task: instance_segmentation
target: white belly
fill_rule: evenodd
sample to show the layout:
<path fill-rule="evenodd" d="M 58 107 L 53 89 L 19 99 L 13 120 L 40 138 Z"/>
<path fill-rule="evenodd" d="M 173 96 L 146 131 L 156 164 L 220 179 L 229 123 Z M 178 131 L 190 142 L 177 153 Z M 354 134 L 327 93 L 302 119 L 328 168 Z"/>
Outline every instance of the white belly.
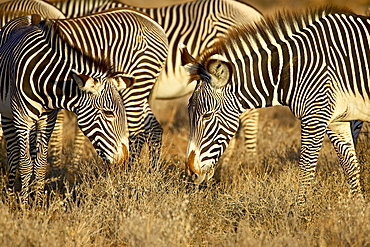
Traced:
<path fill-rule="evenodd" d="M 338 95 L 337 100 L 336 108 L 334 112 L 332 120 L 335 121 L 349 121 L 353 120 L 370 121 L 370 98 L 362 98 L 361 96 L 352 94 L 350 95 Z"/>

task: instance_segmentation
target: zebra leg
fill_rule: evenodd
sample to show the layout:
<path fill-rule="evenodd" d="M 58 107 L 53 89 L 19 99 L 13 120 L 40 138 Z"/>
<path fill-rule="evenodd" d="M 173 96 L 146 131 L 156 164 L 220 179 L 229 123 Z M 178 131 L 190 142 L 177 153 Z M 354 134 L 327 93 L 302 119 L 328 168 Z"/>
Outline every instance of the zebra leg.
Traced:
<path fill-rule="evenodd" d="M 72 162 L 73 166 L 73 170 L 76 170 L 77 166 L 76 166 L 79 162 L 81 158 L 83 148 L 83 144 L 84 144 L 86 138 L 81 130 L 77 127 L 76 126 L 75 139 L 74 137 L 73 148 L 73 157 Z"/>
<path fill-rule="evenodd" d="M 142 149 L 145 139 L 145 134 L 142 130 L 139 131 L 135 133 L 130 132 L 129 143 L 130 153 L 129 164 L 129 168 L 136 161 L 137 161 Z"/>
<path fill-rule="evenodd" d="M 162 141 L 162 136 L 163 130 L 160 124 L 154 116 L 148 103 L 144 103 L 142 107 L 144 112 L 142 115 L 144 117 L 135 123 L 131 122 L 128 122 L 128 126 L 130 134 L 130 157 L 129 166 L 133 164 L 136 161 L 140 154 L 143 146 L 145 142 L 148 142 L 151 161 L 152 163 L 152 167 L 155 167 L 160 157 L 160 153 Z M 130 111 L 126 109 L 127 115 L 129 115 Z"/>
<path fill-rule="evenodd" d="M 151 111 L 150 114 L 149 113 L 145 122 L 145 129 L 146 131 L 145 136 L 148 140 L 150 156 L 152 164 L 152 168 L 158 167 L 157 166 L 159 161 L 162 142 L 162 139 L 163 129 L 160 124 L 155 117 Z"/>
<path fill-rule="evenodd" d="M 245 149 L 248 153 L 252 155 L 256 155 L 257 149 L 257 139 L 258 125 L 259 113 L 257 109 L 251 109 L 246 111 L 240 116 L 240 120 L 242 127 L 244 131 L 244 145 Z"/>
<path fill-rule="evenodd" d="M 357 159 L 353 139 L 353 134 L 351 130 L 349 122 L 338 122 L 336 123 L 331 123 L 328 127 L 327 134 L 333 145 L 336 151 L 347 180 L 349 184 L 352 195 L 357 196 L 363 200 L 362 188 L 360 182 L 360 166 Z"/>
<path fill-rule="evenodd" d="M 220 170 L 222 165 L 224 164 L 228 164 L 229 163 L 232 156 L 236 148 L 236 136 L 234 136 L 230 141 L 227 148 L 226 149 L 222 156 L 222 164 L 219 164 L 218 166 L 219 171 Z"/>
<path fill-rule="evenodd" d="M 36 196 L 36 202 L 40 202 L 42 192 L 43 192 L 45 182 L 45 178 L 47 163 L 47 158 L 48 144 L 53 131 L 53 130 L 57 117 L 59 110 L 53 110 L 42 115 L 42 116 L 37 122 L 37 143 L 36 141 L 37 153 L 36 158 L 34 162 L 34 167 L 36 187 L 35 186 Z"/>
<path fill-rule="evenodd" d="M 7 150 L 8 164 L 9 168 L 8 179 L 8 193 L 13 196 L 14 194 L 15 181 L 16 177 L 17 168 L 19 161 L 19 147 L 16 133 L 14 125 L 13 120 L 2 116 L 1 121 L 2 119 L 2 126 L 4 137 L 6 142 Z"/>
<path fill-rule="evenodd" d="M 50 145 L 49 156 L 51 165 L 55 168 L 60 168 L 62 163 L 61 159 L 62 155 L 63 137 L 63 129 L 64 115 L 64 111 L 60 111 L 57 117 L 53 133 L 50 139 Z"/>
<path fill-rule="evenodd" d="M 358 137 L 361 131 L 361 129 L 363 125 L 363 121 L 355 120 L 351 121 L 350 122 L 350 126 L 352 134 L 352 138 L 354 143 L 355 148 L 356 147 L 358 139 Z"/>
<path fill-rule="evenodd" d="M 315 178 L 318 158 L 319 153 L 322 146 L 323 141 L 326 130 L 327 124 L 323 120 L 318 118 L 311 115 L 311 117 L 301 121 L 301 148 L 299 164 L 299 178 L 300 182 L 297 201 L 297 205 L 302 205 L 306 202 L 306 198 L 307 190 L 310 188 L 312 180 Z"/>
<path fill-rule="evenodd" d="M 21 180 L 21 185 L 20 200 L 23 205 L 27 204 L 29 198 L 30 188 L 30 183 L 33 172 L 33 163 L 31 158 L 30 145 L 30 139 L 31 131 L 35 123 L 31 120 L 18 119 L 14 119 L 14 124 L 16 131 L 16 137 L 18 141 L 17 145 L 19 146 L 19 172 Z"/>

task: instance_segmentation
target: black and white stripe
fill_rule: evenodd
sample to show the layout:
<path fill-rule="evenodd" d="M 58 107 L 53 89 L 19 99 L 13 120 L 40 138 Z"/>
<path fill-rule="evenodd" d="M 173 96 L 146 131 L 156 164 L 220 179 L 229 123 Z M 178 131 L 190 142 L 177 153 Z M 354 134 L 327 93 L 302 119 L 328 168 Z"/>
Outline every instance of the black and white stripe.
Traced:
<path fill-rule="evenodd" d="M 273 18 L 251 26 L 243 26 L 232 32 L 222 41 L 203 53 L 197 62 L 184 50 L 184 60 L 193 78 L 198 80 L 198 85 L 189 102 L 189 113 L 191 129 L 187 158 L 187 170 L 197 182 L 201 182 L 211 174 L 216 162 L 235 133 L 239 115 L 247 109 L 265 107 L 276 105 L 287 105 L 296 117 L 301 120 L 300 189 L 298 203 L 305 202 L 305 194 L 315 175 L 317 160 L 325 132 L 327 133 L 337 153 L 353 194 L 362 196 L 359 178 L 360 170 L 355 151 L 349 121 L 355 120 L 368 121 L 370 99 L 369 86 L 370 74 L 369 70 L 370 52 L 370 20 L 366 17 L 356 15 L 347 10 L 333 7 L 328 7 L 309 11 L 304 14 L 280 14 Z"/>
<path fill-rule="evenodd" d="M 126 7 L 133 8 L 146 13 L 163 27 L 169 41 L 169 45 L 168 58 L 164 70 L 160 75 L 153 89 L 152 96 L 158 99 L 172 99 L 181 97 L 190 94 L 194 89 L 195 83 L 188 84 L 187 73 L 181 65 L 181 56 L 178 47 L 179 42 L 187 45 L 191 54 L 195 56 L 205 49 L 210 48 L 218 38 L 225 36 L 226 32 L 238 24 L 241 23 L 251 22 L 262 18 L 261 13 L 251 6 L 232 0 L 203 0 L 193 1 L 185 3 L 156 8 L 140 8 L 124 4 L 118 1 L 110 0 L 91 1 L 87 0 L 63 0 L 52 3 L 62 10 L 66 16 L 71 17 L 80 16 L 117 7 Z M 253 109 L 250 114 L 244 113 L 241 118 L 241 123 L 249 123 L 244 126 L 246 137 L 245 147 L 252 153 L 256 152 L 257 135 L 258 111 Z M 130 114 L 129 108 L 127 111 L 129 126 L 136 121 L 137 115 Z M 149 131 L 154 126 L 146 126 L 144 131 Z M 140 150 L 142 143 L 139 143 L 137 149 Z"/>
<path fill-rule="evenodd" d="M 76 113 L 79 126 L 84 133 L 92 142 L 99 155 L 109 162 L 123 163 L 128 157 L 128 136 L 125 105 L 119 93 L 127 93 L 126 85 L 132 85 L 134 81 L 139 82 L 150 79 L 155 80 L 164 61 L 167 49 L 165 35 L 160 27 L 148 17 L 134 10 L 118 9 L 86 17 L 61 20 L 47 20 L 36 23 L 33 16 L 16 19 L 3 28 L 1 34 L 1 96 L 1 112 L 3 120 L 5 137 L 9 145 L 10 168 L 9 187 L 12 192 L 14 185 L 15 168 L 19 159 L 19 165 L 22 183 L 22 198 L 27 199 L 31 175 L 35 174 L 38 185 L 45 175 L 46 145 L 55 121 L 56 112 L 60 109 L 66 109 Z M 34 160 L 30 155 L 30 132 L 35 125 L 38 131 L 36 145 L 38 152 Z M 12 135 L 16 131 L 17 143 Z M 17 28 L 11 23 L 20 22 Z M 153 48 L 152 42 L 158 46 Z M 136 45 L 131 45 L 133 39 Z"/>

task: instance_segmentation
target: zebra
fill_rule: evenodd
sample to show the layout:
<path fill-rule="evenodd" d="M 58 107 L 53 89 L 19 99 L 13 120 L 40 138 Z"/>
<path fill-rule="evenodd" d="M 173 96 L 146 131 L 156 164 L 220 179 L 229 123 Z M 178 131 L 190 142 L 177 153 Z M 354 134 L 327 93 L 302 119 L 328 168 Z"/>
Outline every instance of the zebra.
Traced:
<path fill-rule="evenodd" d="M 134 70 L 133 66 L 127 64 L 127 69 L 132 70 L 137 78 L 135 85 L 128 90 L 122 92 L 126 108 L 126 112 L 128 119 L 128 127 L 130 131 L 130 139 L 131 153 L 130 164 L 137 157 L 140 152 L 144 140 L 149 140 L 151 156 L 153 157 L 153 163 L 159 160 L 159 156 L 161 145 L 162 128 L 159 123 L 155 118 L 147 102 L 147 100 L 150 90 L 156 79 L 162 67 L 163 61 L 167 54 L 167 38 L 161 37 L 158 41 L 161 45 L 153 44 L 156 41 L 148 42 L 148 46 L 146 51 L 148 54 L 152 52 L 153 55 L 148 55 L 149 59 L 149 67 L 147 71 L 143 71 L 146 61 L 144 56 L 139 57 L 137 61 L 143 61 L 136 64 L 137 68 Z M 61 154 L 60 144 L 62 129 L 63 117 L 60 113 L 54 130 L 60 134 L 54 135 L 51 144 L 53 153 Z M 58 5 L 56 6 L 68 12 L 63 6 L 67 6 L 74 8 L 79 6 L 75 6 L 78 1 L 64 1 L 62 6 Z M 91 4 L 96 7 L 103 3 L 102 1 L 83 1 L 89 9 Z M 74 143 L 82 146 L 83 138 L 79 134 Z M 52 157 L 54 165 L 58 165 L 61 160 Z M 122 57 L 122 61 L 114 61 L 120 63 L 125 63 L 128 58 Z M 144 36 L 149 34 L 149 30 L 143 29 Z M 80 157 L 76 154 L 73 163 L 76 163 L 76 159 Z M 145 25 L 148 25 L 148 20 L 143 20 Z M 78 151 L 82 148 L 74 148 Z M 136 37 L 140 38 L 138 33 Z M 66 16 L 71 18 L 71 15 Z M 73 14 L 73 17 L 78 16 Z"/>
<path fill-rule="evenodd" d="M 369 117 L 370 43 L 370 18 L 358 15 L 347 9 L 331 6 L 309 10 L 303 14 L 293 13 L 280 13 L 255 25 L 243 25 L 228 34 L 227 38 L 220 41 L 211 48 L 203 52 L 196 60 L 187 52 L 186 47 L 182 46 L 182 61 L 190 75 L 190 81 L 197 80 L 197 86 L 189 101 L 188 108 L 190 127 L 190 134 L 186 157 L 186 172 L 195 183 L 200 183 L 213 175 L 215 164 L 227 146 L 229 141 L 237 130 L 239 116 L 245 109 L 267 107 L 277 105 L 286 105 L 301 122 L 301 149 L 299 163 L 299 176 L 300 184 L 296 204 L 301 205 L 306 202 L 307 192 L 315 176 L 318 156 L 326 132 L 337 153 L 353 196 L 363 198 L 362 188 L 360 182 L 360 167 L 355 152 L 349 120 L 369 121 Z"/>
<path fill-rule="evenodd" d="M 6 2 L 0 4 L 0 29 L 9 21 L 15 18 L 27 15 L 36 14 L 40 15 L 42 19 L 48 18 L 51 19 L 58 19 L 65 18 L 64 14 L 57 8 L 52 5 L 40 0 L 15 0 Z M 49 151 L 49 155 L 52 161 L 54 167 L 60 166 L 62 150 L 60 143 L 51 141 L 52 146 Z M 59 113 L 57 121 L 63 121 L 63 114 Z M 0 136 L 1 137 L 0 141 L 1 143 L 3 135 L 1 131 Z M 58 127 L 56 131 L 61 131 Z M 62 135 L 60 133 L 56 135 Z"/>
<path fill-rule="evenodd" d="M 218 38 L 225 36 L 225 33 L 234 26 L 241 22 L 250 22 L 260 20 L 263 16 L 258 10 L 247 4 L 232 0 L 211 0 L 205 1 L 201 0 L 167 6 L 156 8 L 141 8 L 132 6 L 113 0 L 100 0 L 96 1 L 84 0 L 62 0 L 51 3 L 58 8 L 68 17 L 76 17 L 98 12 L 117 7 L 127 7 L 136 9 L 147 14 L 162 26 L 169 40 L 169 50 L 167 62 L 152 91 L 151 97 L 159 99 L 172 99 L 182 97 L 191 94 L 195 87 L 195 83 L 188 84 L 186 77 L 186 71 L 181 66 L 181 56 L 178 47 L 178 43 L 185 43 L 189 46 L 191 54 L 195 55 L 206 49 L 210 48 Z M 257 109 L 252 109 L 241 116 L 241 122 L 244 127 L 245 147 L 251 155 L 256 153 L 258 113 Z"/>
<path fill-rule="evenodd" d="M 14 189 L 15 169 L 18 158 L 20 162 L 20 171 L 22 183 L 21 198 L 28 198 L 29 184 L 31 171 L 30 164 L 34 162 L 39 182 L 44 175 L 45 151 L 44 147 L 50 136 L 50 131 L 53 126 L 57 109 L 63 108 L 76 113 L 79 127 L 91 141 L 100 156 L 109 163 L 124 164 L 128 158 L 129 152 L 128 130 L 125 109 L 131 106 L 121 97 L 137 84 L 154 81 L 165 59 L 167 50 L 167 41 L 162 28 L 148 17 L 138 11 L 125 9 L 115 9 L 86 17 L 67 19 L 50 19 L 43 21 L 34 21 L 38 18 L 25 19 L 27 24 L 15 29 L 17 21 L 11 21 L 1 30 L 1 68 L 0 77 L 2 84 L 2 119 L 5 138 L 7 142 L 10 168 L 8 185 L 11 193 Z M 46 133 L 44 139 L 37 138 L 37 152 L 43 151 L 42 156 L 38 155 L 34 161 L 30 162 L 28 142 L 25 134 L 31 131 L 34 120 L 40 120 L 36 127 Z M 19 86 L 20 95 L 12 93 L 15 89 L 10 90 L 6 83 L 11 76 L 19 76 L 15 82 Z M 79 80 L 90 86 L 84 90 L 78 90 Z M 23 130 L 19 134 L 11 136 L 14 131 L 7 131 L 10 127 Z M 13 103 L 9 101 L 14 97 L 24 100 Z M 20 157 L 15 152 L 19 145 L 22 149 Z M 26 115 L 27 125 L 23 126 L 21 121 Z M 10 103 L 12 108 L 20 112 L 10 112 Z M 146 110 L 147 115 L 142 117 L 149 117 L 150 111 Z M 27 85 L 28 80 L 36 83 Z M 12 68 L 17 68 L 14 75 Z M 27 87 L 21 88 L 24 83 Z"/>
<path fill-rule="evenodd" d="M 9 164 L 8 187 L 10 194 L 14 194 L 14 185 L 17 165 L 20 173 L 22 187 L 20 197 L 23 203 L 27 203 L 30 191 L 31 177 L 35 177 L 36 191 L 39 198 L 43 186 L 46 169 L 47 146 L 59 109 L 66 109 L 76 114 L 80 128 L 91 141 L 99 155 L 108 163 L 121 163 L 128 159 L 128 136 L 126 121 L 125 109 L 118 91 L 130 86 L 125 76 L 110 70 L 108 62 L 93 57 L 85 52 L 74 47 L 50 21 L 41 21 L 40 15 L 32 15 L 14 19 L 6 24 L 2 29 L 0 35 L 0 76 L 1 96 L 0 106 L 2 117 L 2 126 L 7 146 L 7 151 Z M 38 151 L 33 159 L 30 154 L 32 144 Z M 35 143 L 31 143 L 31 131 L 36 128 Z M 50 41 L 56 42 L 51 45 Z"/>

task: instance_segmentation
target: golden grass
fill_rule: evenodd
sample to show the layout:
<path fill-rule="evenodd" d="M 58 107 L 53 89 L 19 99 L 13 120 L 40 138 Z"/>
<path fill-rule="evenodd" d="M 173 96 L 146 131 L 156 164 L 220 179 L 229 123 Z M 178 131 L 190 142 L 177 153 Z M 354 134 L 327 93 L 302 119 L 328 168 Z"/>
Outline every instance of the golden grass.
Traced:
<path fill-rule="evenodd" d="M 369 206 L 370 188 L 370 173 L 369 160 L 370 150 L 367 146 L 367 134 L 362 132 L 358 149 L 360 162 L 364 165 L 362 176 L 362 183 L 366 190 L 366 205 L 359 204 L 348 197 L 348 189 L 334 152 L 329 143 L 325 141 L 318 168 L 318 175 L 316 179 L 306 207 L 307 217 L 301 217 L 298 209 L 295 205 L 295 196 L 297 192 L 297 166 L 299 151 L 299 122 L 283 106 L 261 110 L 258 155 L 253 159 L 240 148 L 232 155 L 228 164 L 223 164 L 217 178 L 200 187 L 187 184 L 183 177 L 184 167 L 183 155 L 186 147 L 187 125 L 173 125 L 170 130 L 165 123 L 164 143 L 162 153 L 161 170 L 149 172 L 148 156 L 144 153 L 141 160 L 128 171 L 120 167 L 110 168 L 104 167 L 94 155 L 87 153 L 73 171 L 69 162 L 71 155 L 66 151 L 62 159 L 68 160 L 61 169 L 51 168 L 48 177 L 44 205 L 24 211 L 9 206 L 6 201 L 0 201 L 0 246 L 370 246 L 370 210 Z M 182 104 L 176 118 L 186 124 L 186 110 Z M 3 165 L 1 187 L 5 184 L 4 173 L 5 156 L 1 155 L 1 161 Z M 66 141 L 66 148 L 70 148 L 70 143 Z"/>
<path fill-rule="evenodd" d="M 249 157 L 239 145 L 227 164 L 222 164 L 222 169 L 218 170 L 214 180 L 200 187 L 187 184 L 184 178 L 184 160 L 189 129 L 187 123 L 185 99 L 170 102 L 158 101 L 154 111 L 165 128 L 161 164 L 161 170 L 148 172 L 150 165 L 146 154 L 128 171 L 120 167 L 105 168 L 87 145 L 86 151 L 79 164 L 70 164 L 72 159 L 70 138 L 65 141 L 62 167 L 49 169 L 46 187 L 47 192 L 41 207 L 31 207 L 27 212 L 9 205 L 2 190 L 0 204 L 0 246 L 275 246 L 370 246 L 370 154 L 368 128 L 364 127 L 357 150 L 359 159 L 364 168 L 360 179 L 365 190 L 366 204 L 359 204 L 348 197 L 348 188 L 334 151 L 327 139 L 324 143 L 318 166 L 318 173 L 305 208 L 307 216 L 303 218 L 295 205 L 298 183 L 297 178 L 300 136 L 299 123 L 285 108 L 280 107 L 261 110 L 257 157 Z M 305 1 L 251 1 L 252 5 L 268 13 L 277 8 L 289 8 L 326 2 L 321 0 Z M 0 154 L 0 187 L 5 187 L 7 169 L 5 149 L 3 145 Z M 347 2 L 341 0 L 333 3 L 347 4 L 361 14 L 366 8 L 367 0 Z M 168 123 L 168 113 L 178 103 L 181 109 L 174 115 L 176 122 Z"/>

